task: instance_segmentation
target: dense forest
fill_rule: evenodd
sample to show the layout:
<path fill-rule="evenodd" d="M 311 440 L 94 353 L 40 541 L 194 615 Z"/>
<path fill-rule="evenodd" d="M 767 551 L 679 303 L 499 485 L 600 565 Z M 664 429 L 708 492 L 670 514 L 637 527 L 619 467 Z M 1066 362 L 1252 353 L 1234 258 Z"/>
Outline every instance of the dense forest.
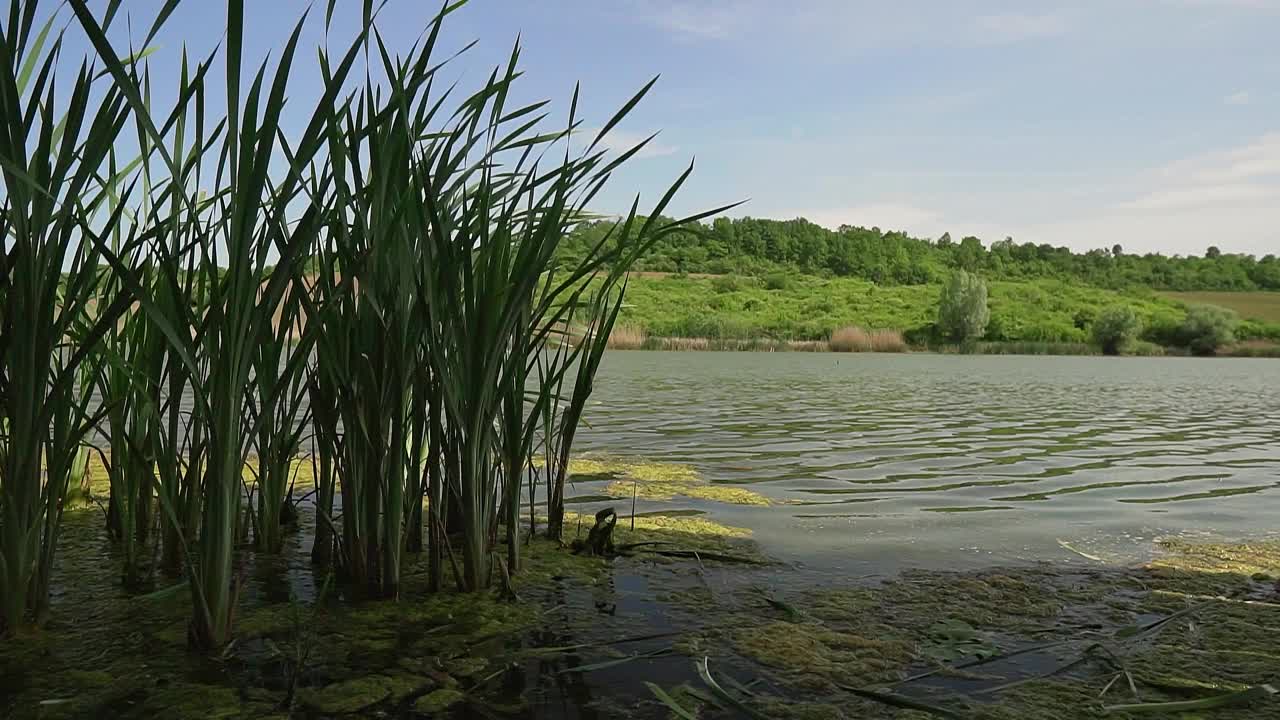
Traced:
<path fill-rule="evenodd" d="M 783 221 L 752 218 L 721 218 L 708 225 L 666 236 L 641 259 L 636 269 L 662 272 L 763 274 L 780 270 L 827 276 L 857 278 L 884 285 L 912 285 L 939 282 L 953 269 L 964 269 L 994 280 L 1055 279 L 1113 289 L 1141 286 L 1164 290 L 1280 290 L 1280 260 L 1273 253 L 1262 257 L 1224 253 L 1209 245 L 1203 257 L 1126 254 L 1120 245 L 1081 253 L 1047 244 L 1017 243 L 1011 237 L 985 246 L 977 237 L 965 237 L 956 242 L 948 234 L 934 240 L 911 237 L 902 232 L 846 226 L 835 232 L 803 219 Z M 580 225 L 562 248 L 566 260 L 586 255 L 614 224 L 604 220 Z"/>

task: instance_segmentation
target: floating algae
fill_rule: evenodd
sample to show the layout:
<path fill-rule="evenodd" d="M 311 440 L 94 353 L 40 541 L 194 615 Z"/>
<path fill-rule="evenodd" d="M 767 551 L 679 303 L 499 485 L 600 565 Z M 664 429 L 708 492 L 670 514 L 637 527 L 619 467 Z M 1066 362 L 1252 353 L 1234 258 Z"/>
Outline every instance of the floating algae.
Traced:
<path fill-rule="evenodd" d="M 695 469 L 687 465 L 621 458 L 601 457 L 581 457 L 570 460 L 569 471 L 572 479 L 577 481 L 608 480 L 603 493 L 617 499 L 669 500 L 677 496 L 728 504 L 766 506 L 771 504 L 770 499 L 760 493 L 737 486 L 711 483 L 704 480 Z"/>
<path fill-rule="evenodd" d="M 1105 706 L 1199 700 L 1273 684 L 1280 673 L 1280 652 L 1273 641 L 1280 624 L 1280 595 L 1267 574 L 1277 558 L 1275 543 L 1201 545 L 1163 542 L 1166 553 L 1144 568 L 1081 570 L 1042 565 L 973 572 L 909 572 L 874 586 L 811 590 L 788 601 L 803 610 L 804 622 L 783 621 L 777 607 L 739 597 L 731 631 L 705 634 L 695 648 L 728 647 L 761 666 L 760 675 L 775 687 L 759 704 L 783 716 L 800 717 L 783 709 L 787 698 L 800 698 L 864 718 L 926 718 L 928 713 L 897 708 L 852 695 L 842 688 L 890 688 L 892 694 L 968 718 L 996 720 L 1126 717 L 1126 712 L 1108 712 Z M 1217 707 L 1208 702 L 1187 719 L 1280 718 L 1280 705 L 1263 692 L 1241 694 L 1244 704 Z M 930 650 L 940 625 L 965 628 L 984 641 L 968 654 L 942 661 Z"/>

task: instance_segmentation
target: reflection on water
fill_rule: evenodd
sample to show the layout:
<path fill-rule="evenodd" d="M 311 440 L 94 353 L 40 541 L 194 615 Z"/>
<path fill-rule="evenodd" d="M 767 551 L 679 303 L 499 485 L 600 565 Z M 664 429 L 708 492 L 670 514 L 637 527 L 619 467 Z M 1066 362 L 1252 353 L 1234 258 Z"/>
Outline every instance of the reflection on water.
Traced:
<path fill-rule="evenodd" d="M 1110 558 L 1132 557 L 1155 536 L 1179 533 L 1254 535 L 1273 530 L 1280 491 L 1280 364 L 1268 360 L 1141 358 L 620 352 L 606 358 L 578 449 L 691 464 L 712 482 L 739 483 L 789 504 L 767 508 L 727 507 L 680 500 L 679 505 L 709 509 L 722 521 L 752 528 L 767 550 L 816 566 L 885 569 L 911 565 L 943 567 L 1061 556 L 1060 538 Z M 592 483 L 579 483 L 578 494 L 594 494 Z"/>

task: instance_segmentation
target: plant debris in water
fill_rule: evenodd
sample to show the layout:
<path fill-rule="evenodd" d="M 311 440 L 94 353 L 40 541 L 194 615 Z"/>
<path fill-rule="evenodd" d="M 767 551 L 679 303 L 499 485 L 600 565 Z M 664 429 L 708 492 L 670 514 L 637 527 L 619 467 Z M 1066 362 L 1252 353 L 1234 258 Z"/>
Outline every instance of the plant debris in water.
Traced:
<path fill-rule="evenodd" d="M 607 480 L 603 493 L 615 499 L 670 500 L 678 496 L 728 504 L 766 506 L 771 504 L 770 499 L 762 494 L 739 486 L 712 483 L 704 480 L 694 468 L 681 464 L 596 456 L 585 456 L 572 459 L 568 468 L 574 481 Z"/>
<path fill-rule="evenodd" d="M 0 713 L 13 718 L 146 717 L 427 717 L 476 711 L 491 717 L 586 717 L 600 713 L 638 717 L 896 718 L 959 717 L 994 720 L 1121 717 L 1280 718 L 1280 704 L 1272 699 L 1280 658 L 1274 642 L 1280 611 L 1274 580 L 1280 549 L 1275 543 L 1202 545 L 1168 540 L 1150 565 L 1129 569 L 1035 566 L 966 572 L 911 571 L 871 584 L 815 584 L 777 565 L 761 570 L 709 560 L 718 554 L 763 559 L 745 531 L 698 517 L 646 516 L 617 523 L 615 543 L 688 550 L 694 557 L 675 558 L 638 552 L 609 559 L 580 555 L 545 539 L 526 540 L 526 562 L 511 586 L 522 602 L 505 601 L 501 594 L 428 594 L 421 560 L 408 559 L 401 602 L 314 601 L 302 565 L 257 570 L 254 553 L 244 555 L 249 582 L 236 640 L 222 657 L 207 658 L 185 650 L 185 589 L 131 597 L 119 588 L 99 511 L 83 508 L 67 511 L 56 601 L 61 610 L 40 634 L 0 649 Z M 310 645 L 293 700 L 287 703 L 292 653 L 299 640 Z M 707 658 L 719 691 L 706 686 L 695 664 Z M 278 583 L 297 586 L 301 600 L 275 589 Z M 302 528 L 315 525 L 304 506 Z"/>

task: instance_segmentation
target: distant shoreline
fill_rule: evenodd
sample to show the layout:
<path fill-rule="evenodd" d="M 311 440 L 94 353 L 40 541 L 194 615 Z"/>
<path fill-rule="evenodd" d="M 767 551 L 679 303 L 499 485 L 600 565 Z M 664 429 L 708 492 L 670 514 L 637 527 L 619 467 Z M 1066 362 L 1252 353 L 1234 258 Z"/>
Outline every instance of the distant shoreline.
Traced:
<path fill-rule="evenodd" d="M 621 351 L 714 352 L 783 352 L 852 354 L 1001 355 L 1042 356 L 1106 356 L 1095 346 L 1083 343 L 1027 342 L 982 342 L 967 350 L 957 345 L 931 346 L 902 345 L 851 349 L 834 349 L 830 340 L 782 340 L 770 338 L 733 339 L 697 337 L 649 337 L 637 341 L 610 342 L 609 349 Z M 1252 358 L 1280 359 L 1280 343 L 1261 343 L 1245 342 L 1226 349 L 1214 355 L 1199 356 L 1174 348 L 1155 347 L 1140 353 L 1128 353 L 1116 357 Z"/>

